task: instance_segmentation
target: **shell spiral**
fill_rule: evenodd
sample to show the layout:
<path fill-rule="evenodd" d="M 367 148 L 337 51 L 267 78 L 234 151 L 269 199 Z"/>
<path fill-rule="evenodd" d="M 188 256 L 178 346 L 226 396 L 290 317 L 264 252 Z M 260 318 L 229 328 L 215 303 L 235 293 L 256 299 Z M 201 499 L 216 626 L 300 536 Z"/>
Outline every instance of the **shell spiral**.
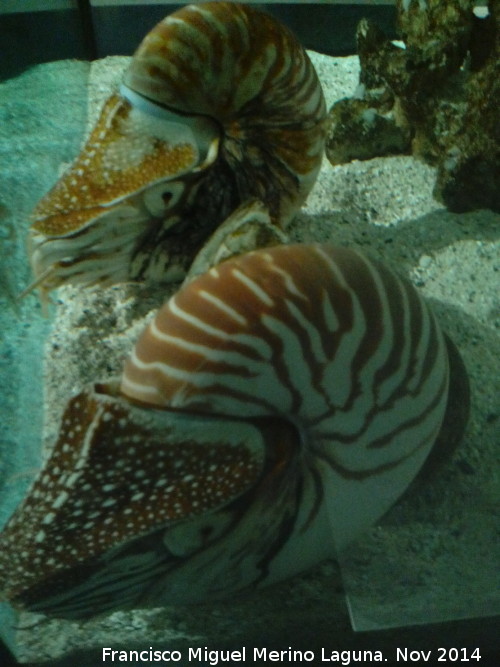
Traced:
<path fill-rule="evenodd" d="M 241 204 L 256 198 L 266 206 L 274 223 L 282 226 L 302 204 L 314 183 L 321 162 L 325 137 L 325 104 L 320 84 L 311 61 L 290 31 L 269 15 L 237 3 L 211 2 L 187 6 L 164 19 L 144 38 L 125 73 L 120 95 L 115 94 L 105 103 L 101 116 L 76 161 L 36 207 L 31 234 L 32 262 L 37 283 L 46 290 L 65 282 L 107 284 L 130 279 L 179 280 L 206 238 Z"/>
<path fill-rule="evenodd" d="M 149 34 L 136 52 L 124 79 L 125 84 L 145 97 L 182 113 L 206 115 L 217 120 L 224 129 L 222 156 L 234 170 L 237 187 L 248 196 L 258 197 L 268 205 L 276 219 L 286 219 L 297 205 L 296 198 L 303 198 L 314 182 L 323 151 L 323 125 L 325 106 L 321 88 L 315 71 L 306 53 L 289 30 L 269 16 L 244 5 L 219 2 L 190 6 L 159 23 Z M 278 180 L 282 180 L 283 194 L 270 194 L 279 173 Z M 279 201 L 286 193 L 290 199 L 287 203 Z"/>
<path fill-rule="evenodd" d="M 276 416 L 292 421 L 321 454 L 330 458 L 347 475 L 371 475 L 428 448 L 434 442 L 442 422 L 448 390 L 448 364 L 445 340 L 430 311 L 413 288 L 384 267 L 351 250 L 325 245 L 290 245 L 251 252 L 218 265 L 179 291 L 160 311 L 140 339 L 124 369 L 121 390 L 126 397 L 151 406 L 238 417 Z"/>
<path fill-rule="evenodd" d="M 414 288 L 383 266 L 355 251 L 328 245 L 298 245 L 265 248 L 224 261 L 183 286 L 160 310 L 143 333 L 125 365 L 121 381 L 93 385 L 68 402 L 57 444 L 27 497 L 0 536 L 0 574 L 4 596 L 32 610 L 71 619 L 128 606 L 150 606 L 208 600 L 281 579 L 339 552 L 388 509 L 415 478 L 437 441 L 449 408 L 450 357 L 447 343 L 433 315 Z"/>

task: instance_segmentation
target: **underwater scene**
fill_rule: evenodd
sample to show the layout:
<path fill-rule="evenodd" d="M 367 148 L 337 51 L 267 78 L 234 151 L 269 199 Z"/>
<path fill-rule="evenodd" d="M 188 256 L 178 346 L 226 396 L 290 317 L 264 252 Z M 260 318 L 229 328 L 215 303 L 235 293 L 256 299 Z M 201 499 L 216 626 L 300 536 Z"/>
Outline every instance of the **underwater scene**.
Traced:
<path fill-rule="evenodd" d="M 500 7 L 496 0 L 397 0 L 393 3 L 273 3 L 197 2 L 192 5 L 106 1 L 6 3 L 0 10 L 0 416 L 0 637 L 19 664 L 99 664 L 103 662 L 203 664 L 426 662 L 424 648 L 436 659 L 477 661 L 500 650 L 490 619 L 499 615 L 500 291 Z"/>

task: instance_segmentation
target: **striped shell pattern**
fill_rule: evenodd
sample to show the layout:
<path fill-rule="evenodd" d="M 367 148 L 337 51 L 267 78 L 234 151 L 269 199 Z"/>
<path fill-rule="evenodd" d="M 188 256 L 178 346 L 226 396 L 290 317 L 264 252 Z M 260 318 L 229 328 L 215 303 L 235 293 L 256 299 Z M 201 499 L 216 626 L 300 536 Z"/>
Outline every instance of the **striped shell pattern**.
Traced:
<path fill-rule="evenodd" d="M 38 206 L 31 241 L 36 282 L 45 291 L 65 282 L 110 283 L 121 280 L 178 278 L 195 259 L 187 281 L 156 315 L 137 342 L 120 377 L 89 385 L 67 403 L 57 440 L 29 492 L 0 535 L 0 598 L 26 609 L 57 617 L 78 619 L 117 609 L 206 601 L 278 581 L 342 551 L 397 500 L 440 445 L 450 412 L 453 351 L 417 290 L 383 266 L 353 250 L 318 244 L 285 245 L 268 230 L 287 221 L 311 189 L 320 162 L 323 143 L 324 102 L 316 75 L 306 55 L 289 32 L 264 13 L 233 3 L 216 2 L 187 7 L 161 22 L 144 40 L 127 71 L 121 93 L 111 97 L 76 163 Z M 248 247 L 282 243 L 248 252 Z"/>
<path fill-rule="evenodd" d="M 325 105 L 317 75 L 305 51 L 287 29 L 268 15 L 237 3 L 211 2 L 187 6 L 164 19 L 148 34 L 133 57 L 120 89 L 105 102 L 101 115 L 77 159 L 35 209 L 30 241 L 31 260 L 35 276 L 32 287 L 40 287 L 42 294 L 63 283 L 108 284 L 129 280 L 179 280 L 210 233 L 241 204 L 252 198 L 262 201 L 269 211 L 274 224 L 283 225 L 303 203 L 315 180 L 323 154 Z"/>
<path fill-rule="evenodd" d="M 326 245 L 282 245 L 247 253 L 224 262 L 186 284 L 164 305 L 139 339 L 126 365 L 121 380 L 92 385 L 68 403 L 57 444 L 34 486 L 0 538 L 0 570 L 5 597 L 32 610 L 76 619 L 116 608 L 209 600 L 286 577 L 342 550 L 394 503 L 417 473 L 437 439 L 447 407 L 449 372 L 446 342 L 431 313 L 414 288 L 383 267 L 352 250 Z"/>

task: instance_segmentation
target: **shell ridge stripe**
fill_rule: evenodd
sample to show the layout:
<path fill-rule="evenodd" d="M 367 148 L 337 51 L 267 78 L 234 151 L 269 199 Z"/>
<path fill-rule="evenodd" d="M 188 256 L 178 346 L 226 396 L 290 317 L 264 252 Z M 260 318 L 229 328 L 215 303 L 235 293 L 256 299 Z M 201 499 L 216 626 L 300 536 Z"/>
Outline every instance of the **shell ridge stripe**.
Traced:
<path fill-rule="evenodd" d="M 285 303 L 292 317 L 293 326 L 289 327 L 297 337 L 300 348 L 300 355 L 303 360 L 304 367 L 308 369 L 308 379 L 312 391 L 304 393 L 303 388 L 305 383 L 303 377 L 297 377 L 294 382 L 296 388 L 302 395 L 302 407 L 304 411 L 304 421 L 307 422 L 313 418 L 313 407 L 314 401 L 321 397 L 322 404 L 318 406 L 314 405 L 314 414 L 324 411 L 329 404 L 329 396 L 324 381 L 321 365 L 327 363 L 321 343 L 321 337 L 317 329 L 307 318 L 301 309 L 292 301 L 285 299 Z M 292 377 L 297 373 L 293 373 L 298 367 L 293 356 L 294 361 L 290 371 Z"/>
<path fill-rule="evenodd" d="M 223 299 L 221 299 L 214 294 L 206 290 L 199 290 L 199 296 L 213 305 L 237 323 L 243 326 L 248 326 L 248 320 L 240 313 L 232 307 L 227 304 Z"/>
<path fill-rule="evenodd" d="M 224 361 L 228 364 L 242 365 L 250 365 L 254 362 L 266 362 L 270 359 L 272 352 L 268 345 L 262 338 L 251 333 L 245 334 L 225 334 L 220 336 L 225 342 L 224 348 L 211 344 L 191 343 L 185 337 L 170 335 L 158 327 L 154 319 L 148 328 L 148 334 L 167 346 L 185 350 L 198 354 L 208 362 L 215 362 Z M 207 324 L 202 334 L 214 335 Z M 133 360 L 139 360 L 139 356 L 134 352 Z M 144 359 L 140 359 L 144 363 L 149 363 Z"/>
<path fill-rule="evenodd" d="M 395 435 L 399 435 L 404 431 L 410 430 L 427 420 L 427 416 L 431 416 L 443 402 L 444 391 L 447 385 L 447 378 L 443 377 L 431 398 L 427 401 L 424 408 L 417 411 L 411 410 L 411 415 L 406 417 L 399 415 L 396 425 L 392 424 L 390 430 L 367 443 L 361 445 L 360 440 L 365 436 L 372 438 L 369 433 L 375 419 L 387 426 L 389 421 L 383 413 L 394 417 L 394 410 L 392 404 L 388 409 L 381 411 L 375 406 L 359 427 L 354 431 L 347 433 L 342 432 L 337 429 L 324 429 L 326 419 L 323 420 L 323 428 L 319 427 L 315 430 L 316 436 L 350 446 L 360 446 L 364 449 L 378 449 L 388 446 Z"/>
<path fill-rule="evenodd" d="M 264 314 L 260 319 L 265 329 L 277 337 L 279 351 L 273 359 L 274 371 L 279 382 L 287 389 L 291 396 L 291 405 L 283 406 L 283 410 L 295 414 L 300 410 L 303 401 L 302 392 L 306 379 L 300 374 L 305 372 L 310 383 L 310 371 L 303 357 L 300 338 L 295 330 L 291 328 L 287 322 L 274 315 Z M 286 360 L 293 360 L 293 365 L 288 364 Z"/>
<path fill-rule="evenodd" d="M 194 411 L 198 410 L 203 413 L 209 408 L 224 416 L 240 418 L 244 416 L 253 417 L 272 416 L 284 416 L 276 411 L 276 406 L 263 397 L 248 393 L 242 389 L 240 384 L 233 387 L 224 382 L 223 385 L 219 379 L 211 376 L 212 384 L 200 387 L 204 393 L 198 394 L 200 400 L 195 396 L 179 404 L 172 402 L 175 408 L 182 406 Z M 256 412 L 248 408 L 257 408 Z M 193 387 L 187 387 L 190 391 Z"/>
<path fill-rule="evenodd" d="M 189 324 L 205 333 L 208 333 L 216 337 L 225 341 L 229 338 L 229 335 L 224 331 L 210 325 L 186 310 L 183 309 L 177 304 L 175 296 L 170 299 L 168 303 L 168 307 L 172 314 Z"/>
<path fill-rule="evenodd" d="M 156 398 L 163 399 L 163 397 L 157 389 L 153 387 L 147 386 L 145 383 L 136 381 L 130 379 L 126 373 L 122 376 L 122 391 L 126 394 L 131 394 L 137 396 L 141 395 L 146 396 L 150 399 Z"/>
<path fill-rule="evenodd" d="M 232 275 L 239 281 L 257 298 L 265 305 L 269 307 L 274 305 L 273 301 L 268 295 L 257 283 L 238 268 L 233 268 L 231 271 Z"/>
<path fill-rule="evenodd" d="M 418 451 L 424 448 L 436 438 L 436 431 L 428 435 L 423 436 L 419 442 L 409 451 L 404 453 L 398 458 L 383 462 L 371 468 L 361 469 L 350 468 L 336 460 L 335 455 L 323 450 L 316 455 L 323 460 L 337 473 L 342 477 L 346 479 L 350 479 L 363 480 L 386 472 L 402 464 L 401 463 L 415 455 Z"/>
<path fill-rule="evenodd" d="M 384 276 L 386 283 L 389 276 L 393 290 L 392 298 L 388 300 L 386 333 L 390 331 L 390 338 L 391 348 L 384 362 L 376 371 L 374 375 L 374 383 L 377 389 L 375 399 L 377 405 L 385 403 L 401 386 L 403 368 L 408 367 L 408 358 L 404 362 L 405 357 L 409 357 L 409 350 L 415 337 L 415 332 L 411 325 L 418 325 L 419 319 L 418 315 L 411 317 L 410 307 L 406 295 L 402 281 L 393 274 Z M 394 384 L 394 390 L 390 389 Z"/>

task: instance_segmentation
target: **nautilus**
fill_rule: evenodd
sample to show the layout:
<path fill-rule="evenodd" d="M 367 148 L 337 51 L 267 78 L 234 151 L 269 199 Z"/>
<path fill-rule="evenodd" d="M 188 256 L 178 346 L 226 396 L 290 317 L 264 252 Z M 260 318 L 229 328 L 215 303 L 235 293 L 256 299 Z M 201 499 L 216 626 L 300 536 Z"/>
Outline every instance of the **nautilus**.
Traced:
<path fill-rule="evenodd" d="M 267 247 L 226 260 L 186 283 L 159 311 L 136 343 L 120 378 L 92 384 L 68 402 L 54 449 L 25 499 L 0 536 L 0 577 L 3 597 L 27 609 L 59 617 L 79 618 L 114 609 L 212 600 L 280 580 L 342 551 L 396 501 L 420 470 L 450 419 L 450 376 L 454 356 L 431 311 L 413 287 L 383 266 L 353 250 L 319 243 Z"/>
<path fill-rule="evenodd" d="M 208 2 L 188 6 L 164 19 L 148 34 L 133 57 L 120 88 L 104 104 L 101 115 L 77 159 L 34 210 L 30 239 L 30 253 L 35 279 L 31 287 L 39 287 L 43 294 L 64 283 L 105 285 L 128 280 L 175 281 L 181 278 L 205 240 L 239 205 L 256 198 L 266 206 L 275 225 L 284 225 L 302 204 L 313 185 L 321 162 L 325 138 L 325 104 L 321 87 L 310 59 L 290 31 L 270 16 L 245 5 L 223 2 Z"/>
<path fill-rule="evenodd" d="M 324 142 L 324 100 L 310 59 L 288 31 L 265 14 L 235 3 L 214 2 L 187 7 L 164 20 L 147 36 L 132 60 L 120 92 L 111 96 L 79 157 L 36 209 L 30 240 L 35 283 L 44 293 L 64 283 L 105 285 L 128 280 L 176 280 L 190 270 L 182 286 L 158 311 L 132 349 L 121 376 L 96 381 L 71 398 L 64 409 L 58 437 L 25 498 L 0 534 L 0 597 L 18 607 L 56 617 L 78 619 L 120 609 L 209 601 L 279 581 L 343 551 L 394 504 L 426 466 L 458 439 L 466 418 L 467 380 L 457 352 L 414 287 L 387 268 L 357 251 L 328 244 L 288 244 L 279 229 L 303 202 L 316 178 Z"/>

